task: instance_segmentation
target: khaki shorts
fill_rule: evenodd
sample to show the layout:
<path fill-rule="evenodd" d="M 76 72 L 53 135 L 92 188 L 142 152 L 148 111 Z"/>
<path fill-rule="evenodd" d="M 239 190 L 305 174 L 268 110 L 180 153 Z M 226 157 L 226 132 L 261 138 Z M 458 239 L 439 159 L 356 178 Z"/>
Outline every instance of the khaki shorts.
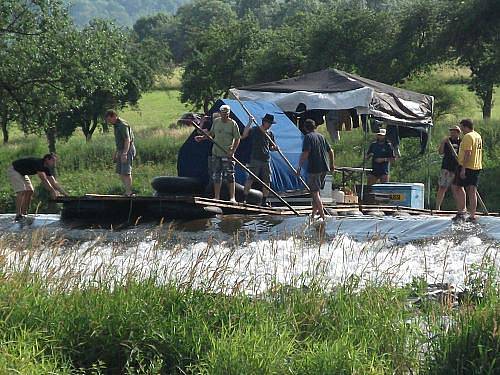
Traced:
<path fill-rule="evenodd" d="M 7 175 L 13 188 L 16 193 L 26 191 L 34 191 L 33 186 L 30 179 L 27 175 L 22 175 L 14 169 L 15 168 L 11 165 L 7 170 Z"/>
<path fill-rule="evenodd" d="M 453 183 L 455 179 L 455 173 L 445 169 L 441 169 L 440 174 L 438 180 L 438 186 L 441 187 L 446 188 L 450 187 Z"/>
<path fill-rule="evenodd" d="M 121 152 L 118 152 L 118 158 L 116 162 L 115 170 L 117 174 L 122 175 L 131 175 L 132 171 L 132 164 L 134 159 L 136 155 L 136 151 L 134 146 L 132 143 L 129 148 L 129 150 L 127 154 L 127 161 L 125 162 L 121 162 L 120 156 Z"/>

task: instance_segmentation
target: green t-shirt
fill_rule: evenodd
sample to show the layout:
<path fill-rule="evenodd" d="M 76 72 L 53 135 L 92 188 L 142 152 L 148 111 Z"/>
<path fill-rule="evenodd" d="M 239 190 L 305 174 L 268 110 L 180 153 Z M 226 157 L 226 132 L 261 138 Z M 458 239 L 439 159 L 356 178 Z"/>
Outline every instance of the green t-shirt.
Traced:
<path fill-rule="evenodd" d="M 210 134 L 214 139 L 224 150 L 223 150 L 214 144 L 212 152 L 213 156 L 223 157 L 227 156 L 227 150 L 233 145 L 233 140 L 240 139 L 241 136 L 239 130 L 238 126 L 234 120 L 230 119 L 226 122 L 224 122 L 219 118 L 214 121 L 211 129 Z"/>
<path fill-rule="evenodd" d="M 133 131 L 126 122 L 119 118 L 117 122 L 114 125 L 114 132 L 116 148 L 119 151 L 123 150 L 124 146 L 124 140 L 128 137 L 132 143 L 134 139 Z"/>

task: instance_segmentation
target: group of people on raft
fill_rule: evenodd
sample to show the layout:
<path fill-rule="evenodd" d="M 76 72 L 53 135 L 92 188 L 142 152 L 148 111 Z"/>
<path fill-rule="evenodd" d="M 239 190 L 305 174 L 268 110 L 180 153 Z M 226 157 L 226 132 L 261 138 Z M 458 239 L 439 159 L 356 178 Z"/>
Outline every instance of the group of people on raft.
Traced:
<path fill-rule="evenodd" d="M 235 202 L 235 168 L 234 156 L 241 139 L 250 138 L 252 142 L 251 158 L 247 168 L 252 172 L 245 183 L 244 193 L 246 197 L 254 182 L 252 174 L 259 177 L 264 184 L 262 205 L 268 206 L 269 186 L 271 180 L 270 153 L 278 150 L 270 127 L 275 123 L 273 114 L 266 114 L 262 119 L 260 126 L 252 127 L 255 119 L 251 116 L 241 135 L 237 123 L 230 117 L 231 111 L 230 105 L 222 105 L 218 113 L 214 114 L 210 130 L 205 129 L 195 136 L 195 141 L 200 142 L 213 139 L 214 145 L 208 166 L 214 189 L 214 199 L 220 199 L 222 180 L 227 181 L 230 201 Z M 482 168 L 482 138 L 474 129 L 473 120 L 463 119 L 460 124 L 449 129 L 450 134 L 440 143 L 439 152 L 443 157 L 435 208 L 440 209 L 446 191 L 451 187 L 457 206 L 457 218 L 474 222 L 476 218 L 478 177 Z M 323 135 L 316 131 L 316 125 L 313 119 L 307 119 L 304 123 L 305 135 L 296 172 L 298 176 L 307 161 L 307 182 L 312 198 L 312 216 L 317 215 L 324 219 L 324 212 L 320 191 L 324 185 L 326 175 L 334 171 L 335 167 L 333 150 Z M 6 172 L 16 194 L 16 221 L 22 221 L 27 215 L 33 193 L 33 188 L 29 176 L 37 174 L 53 199 L 60 195 L 68 195 L 56 179 L 53 172 L 58 157 L 52 153 L 39 158 L 26 158 L 15 160 Z M 133 196 L 132 187 L 132 164 L 136 154 L 133 130 L 114 110 L 108 110 L 104 117 L 106 122 L 113 125 L 116 148 L 113 157 L 117 172 L 125 188 L 124 196 Z M 389 166 L 395 159 L 394 149 L 386 139 L 386 131 L 382 127 L 376 135 L 376 140 L 370 144 L 366 157 L 372 159 L 372 168 L 368 176 L 368 184 L 389 182 Z M 469 217 L 466 213 L 466 199 L 467 195 L 469 204 Z"/>

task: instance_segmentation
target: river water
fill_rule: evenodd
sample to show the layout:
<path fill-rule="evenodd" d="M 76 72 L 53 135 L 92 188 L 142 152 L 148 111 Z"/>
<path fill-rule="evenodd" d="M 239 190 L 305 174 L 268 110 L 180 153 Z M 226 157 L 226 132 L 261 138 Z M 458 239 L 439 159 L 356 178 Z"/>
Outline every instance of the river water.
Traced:
<path fill-rule="evenodd" d="M 12 215 L 0 215 L 0 265 L 5 272 L 28 269 L 52 280 L 63 280 L 68 285 L 86 285 L 94 283 L 114 283 L 133 278 L 141 279 L 154 278 L 156 282 L 174 282 L 181 285 L 226 293 L 237 291 L 260 293 L 279 284 L 300 287 L 316 283 L 330 287 L 342 282 L 354 281 L 358 284 L 387 282 L 396 285 L 404 285 L 420 277 L 431 283 L 450 283 L 458 288 L 465 288 L 472 279 L 482 273 L 497 272 L 500 268 L 500 218 L 481 217 L 478 224 L 453 224 L 449 217 L 414 216 L 410 217 L 368 217 L 330 218 L 323 224 L 312 223 L 305 217 L 240 216 L 230 215 L 212 219 L 119 227 L 89 227 L 74 223 L 62 223 L 57 215 L 38 215 L 31 225 L 14 224 Z"/>

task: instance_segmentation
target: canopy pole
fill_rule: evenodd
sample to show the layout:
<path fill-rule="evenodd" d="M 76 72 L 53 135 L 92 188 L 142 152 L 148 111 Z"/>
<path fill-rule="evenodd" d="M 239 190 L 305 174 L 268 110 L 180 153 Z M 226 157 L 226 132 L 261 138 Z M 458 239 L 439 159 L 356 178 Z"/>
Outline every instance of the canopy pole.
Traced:
<path fill-rule="evenodd" d="M 364 133 L 363 138 L 363 162 L 362 166 L 361 187 L 361 191 L 360 204 L 364 203 L 364 189 L 366 173 L 366 147 L 368 130 L 369 126 L 368 121 L 369 123 L 369 115 L 366 116 L 366 121 L 364 125 L 364 127 L 362 123 L 362 128 Z"/>
<path fill-rule="evenodd" d="M 431 143 L 432 137 L 431 139 L 432 131 L 432 126 L 429 128 L 427 154 L 427 200 L 426 198 L 427 204 L 427 208 L 431 210 L 432 213 L 431 203 L 430 205 L 431 187 L 431 176 L 430 171 L 431 157 L 430 159 L 431 153 Z"/>

